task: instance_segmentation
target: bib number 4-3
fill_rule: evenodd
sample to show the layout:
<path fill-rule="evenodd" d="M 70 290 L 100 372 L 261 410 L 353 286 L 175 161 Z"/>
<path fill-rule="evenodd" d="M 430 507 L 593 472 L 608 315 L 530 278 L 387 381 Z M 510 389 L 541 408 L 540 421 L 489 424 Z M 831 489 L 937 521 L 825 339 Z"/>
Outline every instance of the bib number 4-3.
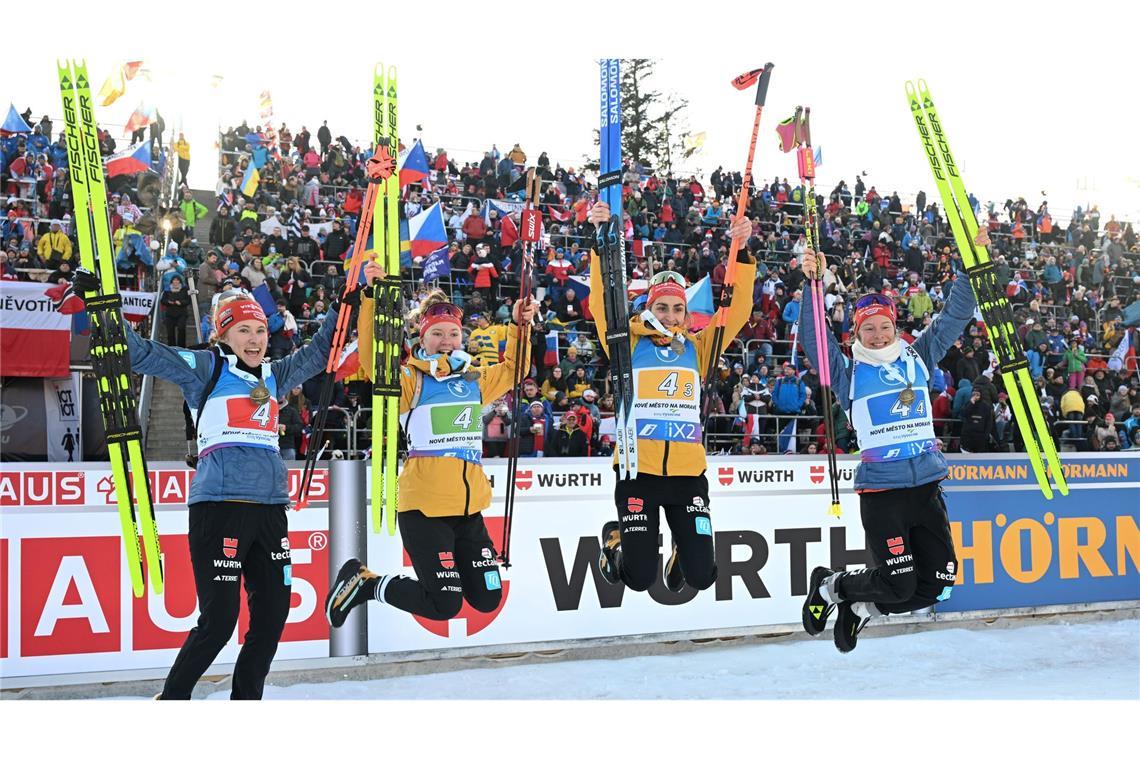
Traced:
<path fill-rule="evenodd" d="M 657 387 L 658 391 L 663 393 L 669 397 L 673 397 L 679 389 L 679 372 L 670 372 Z M 687 398 L 692 396 L 694 386 L 690 383 L 685 383 L 682 395 Z"/>

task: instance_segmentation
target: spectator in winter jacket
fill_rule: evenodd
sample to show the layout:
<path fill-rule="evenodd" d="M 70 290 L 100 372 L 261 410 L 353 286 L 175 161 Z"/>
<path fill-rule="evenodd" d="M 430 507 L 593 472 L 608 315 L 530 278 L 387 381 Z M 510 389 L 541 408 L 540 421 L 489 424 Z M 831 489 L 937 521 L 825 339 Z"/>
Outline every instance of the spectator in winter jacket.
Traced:
<path fill-rule="evenodd" d="M 464 222 L 461 229 L 465 237 L 465 241 L 477 246 L 484 241 L 488 233 L 487 225 L 481 214 L 476 210 L 470 214 Z"/>
<path fill-rule="evenodd" d="M 562 414 L 559 427 L 551 436 L 545 447 L 545 457 L 581 457 L 587 455 L 587 441 L 585 435 L 578 425 L 577 411 L 569 410 Z"/>
<path fill-rule="evenodd" d="M 196 223 L 208 215 L 209 209 L 201 203 L 195 200 L 188 189 L 183 192 L 180 208 L 185 228 L 185 234 L 187 238 L 194 237 L 194 231 Z"/>
<path fill-rule="evenodd" d="M 584 361 L 579 354 L 577 346 L 572 345 L 567 348 L 565 356 L 558 366 L 562 369 L 563 375 L 566 379 L 569 387 L 568 392 L 573 389 L 573 385 L 578 368 L 585 369 L 586 365 Z"/>
<path fill-rule="evenodd" d="M 550 420 L 544 404 L 538 399 L 525 405 L 521 413 L 520 426 L 520 443 L 519 456 L 542 456 Z"/>
<path fill-rule="evenodd" d="M 164 292 L 161 298 L 164 321 L 166 328 L 167 344 L 171 346 L 187 347 L 186 328 L 187 318 L 190 307 L 190 296 L 183 286 L 183 281 L 181 275 L 175 274 L 170 281 L 170 288 Z"/>
<path fill-rule="evenodd" d="M 500 342 L 506 340 L 506 331 L 504 325 L 492 325 L 487 314 L 480 311 L 475 317 L 476 327 L 470 334 L 468 341 L 469 351 L 474 358 L 474 363 L 483 367 L 493 366 L 500 362 Z"/>
<path fill-rule="evenodd" d="M 793 366 L 786 361 L 783 365 L 783 375 L 775 381 L 772 391 L 773 408 L 777 414 L 799 414 L 807 401 L 806 387 L 796 374 Z"/>
<path fill-rule="evenodd" d="M 341 219 L 334 219 L 332 223 L 332 229 L 326 237 L 325 243 L 324 258 L 331 260 L 343 260 L 346 253 L 352 242 L 344 231 Z"/>
<path fill-rule="evenodd" d="M 300 316 L 302 307 L 307 301 L 307 291 L 311 278 L 308 271 L 303 267 L 297 257 L 290 257 L 283 272 L 278 276 L 278 284 L 288 302 L 290 312 L 296 317 Z"/>
<path fill-rule="evenodd" d="M 188 263 L 178 254 L 179 246 L 172 241 L 168 246 L 165 255 L 155 264 L 155 270 L 162 273 L 162 283 L 164 291 L 170 289 L 172 279 L 176 276 L 185 281 L 186 273 L 189 268 Z"/>
<path fill-rule="evenodd" d="M 960 380 L 968 380 L 971 384 L 981 373 L 976 361 L 975 350 L 972 345 L 968 345 L 963 348 L 963 357 L 958 363 L 953 375 Z"/>
<path fill-rule="evenodd" d="M 278 299 L 276 303 L 276 312 L 269 317 L 267 327 L 270 333 L 268 352 L 273 359 L 278 359 L 288 355 L 292 352 L 294 345 L 294 337 L 299 330 L 293 314 L 288 311 L 288 302 L 283 299 Z"/>
<path fill-rule="evenodd" d="M 547 283 L 551 290 L 561 291 L 566 285 L 566 283 L 573 269 L 573 265 L 570 261 L 566 260 L 563 249 L 559 248 L 554 251 L 554 255 L 547 265 L 545 272 L 549 279 Z M 552 292 L 552 296 L 557 297 L 560 293 Z"/>
<path fill-rule="evenodd" d="M 286 461 L 297 459 L 304 426 L 300 410 L 297 405 L 301 398 L 300 394 L 291 392 L 280 401 L 278 413 L 278 424 L 279 444 L 282 458 Z M 298 387 L 295 391 L 300 391 Z"/>
<path fill-rule="evenodd" d="M 1070 347 L 1064 353 L 1062 359 L 1070 388 L 1078 388 L 1084 383 L 1086 366 L 1089 361 L 1079 337 L 1075 336 L 1070 340 Z"/>
<path fill-rule="evenodd" d="M 498 268 L 489 255 L 489 247 L 485 242 L 476 246 L 476 256 L 469 268 L 473 278 L 475 289 L 481 293 L 485 301 L 490 304 L 493 300 L 492 291 L 495 281 L 499 276 Z"/>
<path fill-rule="evenodd" d="M 964 406 L 962 412 L 962 427 L 960 440 L 962 452 L 979 453 L 985 453 L 991 450 L 991 437 L 994 431 L 994 414 L 992 405 L 984 400 L 979 392 L 975 389 L 971 393 L 969 400 Z"/>
<path fill-rule="evenodd" d="M 561 297 L 555 302 L 555 310 L 559 321 L 565 326 L 569 326 L 578 322 L 583 316 L 581 303 L 577 300 L 576 293 L 573 289 L 567 288 L 562 292 Z"/>
<path fill-rule="evenodd" d="M 72 261 L 73 251 L 71 241 L 62 231 L 61 222 L 53 221 L 47 234 L 43 235 L 37 245 L 37 251 L 40 258 L 48 267 L 57 267 L 61 261 Z"/>
<path fill-rule="evenodd" d="M 785 325 L 786 335 L 791 336 L 798 322 L 802 297 L 802 291 L 796 290 L 792 294 L 792 299 L 788 301 L 783 310 L 781 317 Z"/>
<path fill-rule="evenodd" d="M 228 206 L 223 205 L 219 209 L 216 217 L 211 223 L 208 239 L 211 245 L 220 246 L 232 242 L 236 235 L 237 229 L 235 222 L 230 215 L 230 211 Z"/>

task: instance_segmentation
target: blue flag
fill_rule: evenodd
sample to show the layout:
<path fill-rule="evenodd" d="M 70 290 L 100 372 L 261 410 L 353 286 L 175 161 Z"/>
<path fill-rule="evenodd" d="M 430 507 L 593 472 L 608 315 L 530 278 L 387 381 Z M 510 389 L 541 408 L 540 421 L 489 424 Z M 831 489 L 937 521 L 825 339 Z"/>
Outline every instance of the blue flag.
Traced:
<path fill-rule="evenodd" d="M 266 315 L 271 315 L 276 313 L 276 303 L 267 285 L 263 284 L 253 289 L 252 294 L 254 298 L 262 308 Z"/>
<path fill-rule="evenodd" d="M 450 264 L 448 254 L 448 248 L 444 246 L 433 252 L 424 260 L 423 267 L 423 278 L 424 282 L 430 282 L 440 278 L 450 275 Z"/>
<path fill-rule="evenodd" d="M 792 418 L 778 435 L 778 452 L 781 454 L 792 453 L 796 453 L 796 418 Z"/>

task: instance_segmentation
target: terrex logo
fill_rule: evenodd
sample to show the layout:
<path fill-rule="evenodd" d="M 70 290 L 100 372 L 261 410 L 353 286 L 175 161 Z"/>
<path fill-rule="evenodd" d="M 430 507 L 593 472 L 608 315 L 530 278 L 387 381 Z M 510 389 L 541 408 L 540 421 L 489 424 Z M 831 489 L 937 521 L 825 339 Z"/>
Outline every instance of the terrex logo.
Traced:
<path fill-rule="evenodd" d="M 718 479 L 721 485 L 726 486 L 731 485 L 734 479 L 734 468 L 730 466 L 718 468 Z"/>
<path fill-rule="evenodd" d="M 819 484 L 823 482 L 824 478 L 824 466 L 820 465 L 814 465 L 810 467 L 810 479 L 812 483 Z"/>
<path fill-rule="evenodd" d="M 533 480 L 531 470 L 520 470 L 522 469 L 516 471 L 515 483 L 518 489 L 523 490 L 530 490 Z"/>
<path fill-rule="evenodd" d="M 632 513 L 639 513 L 643 511 L 644 503 L 643 499 L 635 497 L 629 497 L 627 504 L 628 511 Z"/>
<path fill-rule="evenodd" d="M 901 536 L 887 539 L 887 545 L 888 549 L 892 555 L 901 555 L 905 550 L 903 538 Z"/>
<path fill-rule="evenodd" d="M 465 599 L 456 618 L 450 621 L 439 621 L 413 615 L 413 619 L 426 630 L 440 637 L 469 637 L 473 636 L 491 625 L 505 606 L 509 593 L 510 581 L 505 577 L 501 577 L 502 598 L 497 608 L 490 612 L 478 612 Z M 501 553 L 501 538 L 503 531 L 503 517 L 484 517 L 488 534 L 492 537 L 493 549 L 480 552 L 485 559 L 490 559 L 486 555 L 492 552 L 496 555 Z M 405 567 L 412 567 L 412 563 L 406 551 L 403 551 L 403 563 Z M 451 552 L 440 553 L 441 562 L 445 553 L 451 562 L 450 567 L 454 567 L 454 560 Z M 488 583 L 489 577 L 484 579 L 474 581 Z M 493 568 L 489 568 L 488 572 L 498 572 Z"/>

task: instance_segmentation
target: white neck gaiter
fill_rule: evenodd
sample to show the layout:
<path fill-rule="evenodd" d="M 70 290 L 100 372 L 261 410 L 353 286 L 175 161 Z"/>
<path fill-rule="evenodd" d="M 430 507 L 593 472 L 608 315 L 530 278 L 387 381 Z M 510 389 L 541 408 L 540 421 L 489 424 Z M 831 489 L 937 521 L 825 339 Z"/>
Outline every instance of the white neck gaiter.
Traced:
<path fill-rule="evenodd" d="M 855 360 L 869 365 L 881 366 L 895 362 L 901 356 L 902 342 L 897 338 L 889 345 L 880 349 L 872 349 L 864 346 L 857 340 L 852 343 L 852 355 Z"/>

